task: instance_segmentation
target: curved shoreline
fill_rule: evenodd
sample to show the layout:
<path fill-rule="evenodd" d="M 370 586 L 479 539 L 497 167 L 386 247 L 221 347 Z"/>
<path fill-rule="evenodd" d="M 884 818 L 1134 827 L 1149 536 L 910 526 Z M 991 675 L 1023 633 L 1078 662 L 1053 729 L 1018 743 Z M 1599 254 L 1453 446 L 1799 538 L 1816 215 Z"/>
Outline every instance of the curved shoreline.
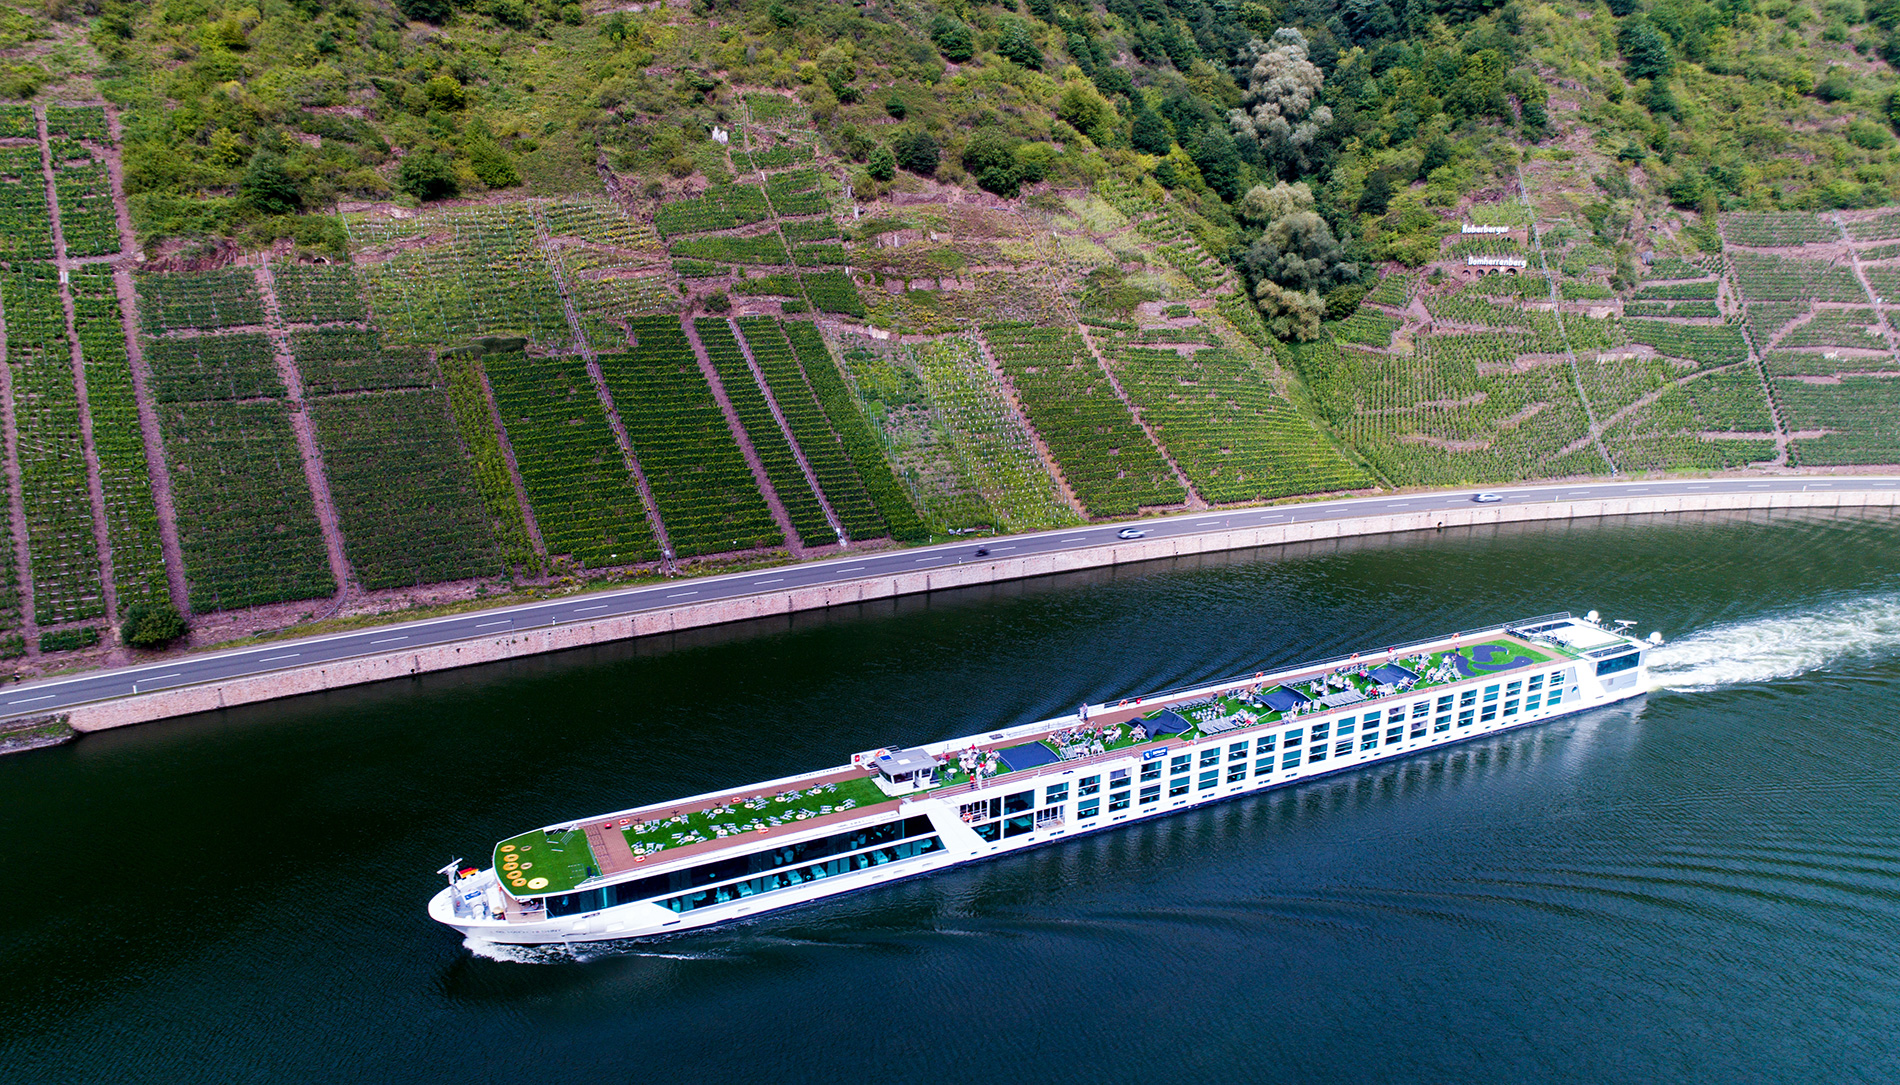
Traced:
<path fill-rule="evenodd" d="M 1759 481 L 1736 479 L 1508 488 L 1514 503 L 1473 504 L 1468 490 L 1207 511 L 1141 522 L 1150 531 L 1176 526 L 1186 530 L 1164 537 L 1104 541 L 1019 556 L 972 559 L 970 543 L 895 552 L 921 562 L 957 558 L 957 565 L 847 577 L 855 567 L 837 569 L 825 582 L 770 590 L 743 590 L 764 578 L 760 571 L 665 586 L 684 588 L 691 584 L 740 589 L 726 598 L 671 604 L 651 590 L 618 593 L 638 609 L 592 619 L 550 617 L 548 625 L 522 629 L 509 614 L 525 616 L 536 606 L 456 616 L 458 623 L 493 614 L 512 628 L 489 636 L 467 636 L 413 648 L 357 654 L 308 665 L 270 668 L 153 691 L 86 696 L 76 690 L 63 705 L 48 705 L 64 686 L 112 678 L 113 671 L 17 687 L 0 717 L 57 710 L 69 713 L 73 729 L 82 733 L 615 641 L 916 594 L 1126 564 L 1329 539 L 1510 523 L 1680 512 L 1814 508 L 1894 507 L 1900 504 L 1900 478 L 1834 477 L 1821 489 L 1768 489 Z M 1118 524 L 984 540 L 994 550 L 1011 549 L 1010 543 L 1058 543 L 1127 526 Z M 197 661 L 272 650 L 259 664 L 296 657 L 298 648 L 343 638 L 296 640 Z M 1565 490 L 1684 488 L 1710 491 L 1571 498 Z M 1290 522 L 1193 528 L 1219 520 L 1280 518 Z M 765 572 L 807 571 L 820 577 L 846 559 Z M 1391 506 L 1419 503 L 1420 498 L 1442 503 L 1443 507 L 1390 512 Z M 606 605 L 579 606 L 601 596 L 563 600 L 569 610 L 606 609 Z M 1342 505 L 1346 514 L 1296 519 Z M 423 629 L 435 622 L 353 633 Z M 163 663 L 137 670 L 148 676 Z M 651 594 L 656 605 L 639 606 Z M 697 588 L 670 595 L 701 594 Z"/>

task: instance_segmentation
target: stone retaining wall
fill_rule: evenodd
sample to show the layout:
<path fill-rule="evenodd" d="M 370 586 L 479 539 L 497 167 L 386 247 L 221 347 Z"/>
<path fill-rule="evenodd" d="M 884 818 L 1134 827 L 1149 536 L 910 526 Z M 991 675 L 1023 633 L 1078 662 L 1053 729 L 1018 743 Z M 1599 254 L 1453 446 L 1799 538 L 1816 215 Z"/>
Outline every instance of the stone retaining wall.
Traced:
<path fill-rule="evenodd" d="M 1532 521 L 1696 511 L 1893 506 L 1900 503 L 1900 490 L 1826 492 L 1665 495 L 1527 504 L 1478 505 L 1450 510 L 1369 514 L 1363 517 L 1261 526 L 1176 537 L 1118 541 L 1110 545 L 1013 558 L 998 558 L 955 566 L 685 605 L 531 631 L 517 631 L 380 656 L 358 658 L 129 697 L 70 709 L 71 727 L 88 732 L 430 672 L 483 664 L 613 641 L 914 594 L 1138 562 L 1343 537 Z"/>

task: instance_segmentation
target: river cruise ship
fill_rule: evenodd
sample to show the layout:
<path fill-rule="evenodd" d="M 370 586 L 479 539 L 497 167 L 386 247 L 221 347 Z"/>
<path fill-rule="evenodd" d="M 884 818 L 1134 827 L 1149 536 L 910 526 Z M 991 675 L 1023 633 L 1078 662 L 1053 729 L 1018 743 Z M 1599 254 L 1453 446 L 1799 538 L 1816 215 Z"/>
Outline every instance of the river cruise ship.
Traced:
<path fill-rule="evenodd" d="M 864 751 L 840 767 L 539 828 L 497 843 L 487 870 L 458 861 L 442 868 L 450 883 L 429 902 L 430 917 L 476 940 L 516 945 L 640 938 L 705 927 L 1428 750 L 1635 697 L 1648 690 L 1646 652 L 1662 638 L 1635 639 L 1621 622 L 1607 629 L 1594 612 L 1580 619 L 1566 613 L 1090 707 L 1064 717 L 922 746 Z"/>

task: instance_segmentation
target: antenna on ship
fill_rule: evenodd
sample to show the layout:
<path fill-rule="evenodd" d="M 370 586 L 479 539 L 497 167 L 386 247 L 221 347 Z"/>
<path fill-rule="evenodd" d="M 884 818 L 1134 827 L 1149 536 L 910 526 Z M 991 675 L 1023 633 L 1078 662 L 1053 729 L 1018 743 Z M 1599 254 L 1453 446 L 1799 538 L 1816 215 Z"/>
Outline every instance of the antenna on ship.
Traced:
<path fill-rule="evenodd" d="M 1637 624 L 1632 620 L 1620 620 L 1612 620 L 1617 627 L 1616 632 L 1620 634 L 1626 634 L 1629 628 Z"/>

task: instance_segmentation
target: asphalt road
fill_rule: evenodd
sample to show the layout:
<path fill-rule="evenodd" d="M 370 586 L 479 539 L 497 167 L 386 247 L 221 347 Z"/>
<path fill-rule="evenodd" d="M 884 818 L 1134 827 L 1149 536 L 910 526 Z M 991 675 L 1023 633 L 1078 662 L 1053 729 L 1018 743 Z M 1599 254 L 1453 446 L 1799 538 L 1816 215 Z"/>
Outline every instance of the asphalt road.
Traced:
<path fill-rule="evenodd" d="M 0 694 L 0 718 L 42 713 L 131 694 L 212 682 L 355 657 L 379 655 L 418 647 L 760 593 L 954 565 L 974 560 L 979 546 L 1002 559 L 1113 543 L 1119 531 L 1134 525 L 1150 539 L 1186 536 L 1232 528 L 1329 520 L 1377 514 L 1472 508 L 1474 490 L 1448 492 L 1392 495 L 1244 509 L 1214 510 L 1025 535 L 975 539 L 921 548 L 857 555 L 724 576 L 688 579 L 233 650 L 188 656 L 150 665 L 113 669 L 16 685 Z M 1661 495 L 1882 489 L 1900 491 L 1900 477 L 1791 477 L 1594 482 L 1568 486 L 1507 487 L 1493 491 L 1507 504 Z"/>

